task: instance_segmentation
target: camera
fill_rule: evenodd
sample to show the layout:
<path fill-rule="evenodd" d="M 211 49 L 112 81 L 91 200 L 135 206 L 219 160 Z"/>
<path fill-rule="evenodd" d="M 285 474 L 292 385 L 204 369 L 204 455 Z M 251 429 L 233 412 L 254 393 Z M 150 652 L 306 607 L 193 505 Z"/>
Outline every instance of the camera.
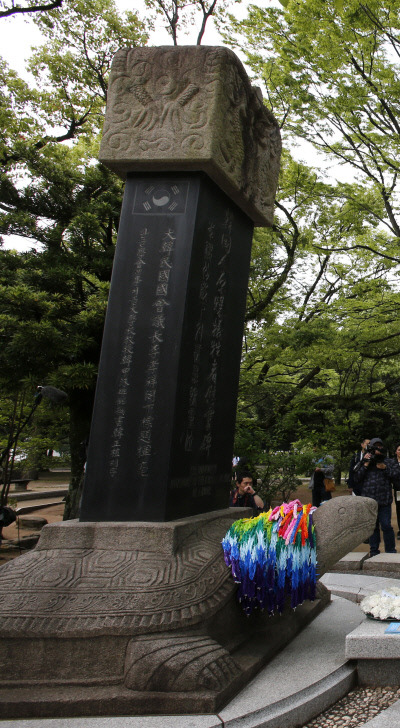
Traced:
<path fill-rule="evenodd" d="M 368 444 L 366 450 L 368 454 L 369 452 L 371 456 L 369 459 L 369 463 L 379 463 L 384 461 L 385 457 L 385 453 L 383 444 L 372 445 Z M 376 452 L 377 449 L 380 452 Z"/>

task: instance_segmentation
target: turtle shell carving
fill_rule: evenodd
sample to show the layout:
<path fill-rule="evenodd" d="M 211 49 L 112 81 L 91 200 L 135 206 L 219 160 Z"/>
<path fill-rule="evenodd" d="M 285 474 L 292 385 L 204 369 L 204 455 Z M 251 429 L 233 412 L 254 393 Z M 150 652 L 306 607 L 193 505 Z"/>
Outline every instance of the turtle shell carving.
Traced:
<path fill-rule="evenodd" d="M 224 561 L 221 540 L 234 520 L 252 513 L 248 509 L 228 509 L 168 523 L 80 523 L 72 521 L 45 526 L 36 549 L 4 565 L 0 571 L 0 615 L 2 636 L 59 636 L 124 635 L 132 636 L 180 629 L 199 624 L 216 614 L 234 595 L 236 586 Z M 318 575 L 371 534 L 375 524 L 377 507 L 375 501 L 367 498 L 335 497 L 321 506 L 314 514 L 317 542 Z"/>
<path fill-rule="evenodd" d="M 234 593 L 235 585 L 224 562 L 220 540 L 235 518 L 231 511 L 229 516 L 195 519 L 165 544 L 166 529 L 173 533 L 174 524 L 145 524 L 156 531 L 151 543 L 141 547 L 137 534 L 143 532 L 144 525 L 132 523 L 94 524 L 71 522 L 46 526 L 37 549 L 3 566 L 0 575 L 0 611 L 3 636 L 36 634 L 57 635 L 108 634 L 131 635 L 175 629 L 200 623 L 220 609 Z M 99 529 L 103 536 L 100 548 L 97 542 Z M 83 540 L 85 544 L 82 548 L 72 546 Z M 95 549 L 85 545 L 96 540 Z M 127 548 L 127 532 L 130 537 L 130 548 Z M 82 527 L 86 531 L 82 540 Z"/>

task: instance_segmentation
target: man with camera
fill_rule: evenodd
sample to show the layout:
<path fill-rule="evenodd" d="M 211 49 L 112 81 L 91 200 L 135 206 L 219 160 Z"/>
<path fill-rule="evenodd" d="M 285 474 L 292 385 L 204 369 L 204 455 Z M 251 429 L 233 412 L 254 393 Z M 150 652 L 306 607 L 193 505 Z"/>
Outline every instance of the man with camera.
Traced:
<path fill-rule="evenodd" d="M 393 461 L 385 457 L 385 449 L 381 438 L 374 438 L 369 441 L 364 458 L 354 467 L 354 490 L 356 494 L 374 499 L 378 504 L 378 514 L 375 529 L 369 540 L 370 552 L 371 557 L 379 554 L 380 527 L 382 530 L 386 553 L 396 553 L 394 531 L 391 524 L 392 483 L 400 486 L 400 469 L 395 467 Z"/>

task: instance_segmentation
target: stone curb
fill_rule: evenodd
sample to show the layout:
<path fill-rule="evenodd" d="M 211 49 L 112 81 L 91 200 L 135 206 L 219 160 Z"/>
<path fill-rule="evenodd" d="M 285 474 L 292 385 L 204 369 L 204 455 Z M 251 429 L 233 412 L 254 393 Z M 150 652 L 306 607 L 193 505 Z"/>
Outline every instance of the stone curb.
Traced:
<path fill-rule="evenodd" d="M 68 485 L 59 488 L 40 491 L 39 490 L 35 491 L 15 492 L 11 492 L 9 495 L 10 498 L 15 499 L 19 503 L 23 501 L 40 500 L 49 498 L 60 497 L 64 497 L 68 492 Z"/>
<path fill-rule="evenodd" d="M 289 697 L 251 713 L 231 720 L 222 721 L 219 715 L 199 715 L 122 717 L 39 719 L 23 719 L 0 721 L 1 728 L 294 728 L 310 720 L 346 695 L 354 685 L 356 678 L 356 665 L 351 663 L 342 666 L 321 680 Z M 266 688 L 264 700 L 268 701 L 268 692 Z"/>
<path fill-rule="evenodd" d="M 295 696 L 291 696 L 257 711 L 223 723 L 224 728 L 294 728 L 307 722 L 328 708 L 348 693 L 354 685 L 356 680 L 356 667 L 354 662 L 342 666 L 321 680 L 298 692 Z M 268 693 L 266 689 L 266 699 Z"/>
<path fill-rule="evenodd" d="M 363 728 L 399 728 L 400 722 L 400 699 L 398 701 L 385 710 L 380 713 L 375 717 L 371 720 L 364 724 L 363 723 Z"/>

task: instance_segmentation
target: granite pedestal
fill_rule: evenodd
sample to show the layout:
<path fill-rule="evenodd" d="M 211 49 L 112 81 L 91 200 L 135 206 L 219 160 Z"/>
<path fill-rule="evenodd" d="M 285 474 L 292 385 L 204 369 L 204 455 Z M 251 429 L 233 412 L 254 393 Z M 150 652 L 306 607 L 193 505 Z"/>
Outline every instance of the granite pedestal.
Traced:
<path fill-rule="evenodd" d="M 347 663 L 344 653 L 345 635 L 362 620 L 362 614 L 357 607 L 341 599 L 336 599 L 285 648 L 277 654 L 249 685 L 241 687 L 231 701 L 217 714 L 194 714 L 155 716 L 133 716 L 128 711 L 124 717 L 104 718 L 85 717 L 32 720 L 7 720 L 3 728 L 283 728 L 295 728 L 306 723 L 346 694 L 354 686 L 356 679 L 355 662 Z"/>
<path fill-rule="evenodd" d="M 230 524 L 240 516 L 250 515 L 244 508 L 221 511 L 168 523 L 117 523 L 85 524 L 73 521 L 45 526 L 36 549 L 0 569 L 0 660 L 1 668 L 0 697 L 7 717 L 67 715 L 100 715 L 194 713 L 215 713 L 278 651 L 294 637 L 329 602 L 329 593 L 321 584 L 315 601 L 272 617 L 259 613 L 246 618 L 235 598 L 236 586 L 222 558 L 221 540 Z"/>
<path fill-rule="evenodd" d="M 346 657 L 357 661 L 358 681 L 360 685 L 373 687 L 386 686 L 400 686 L 400 636 L 396 634 L 384 634 L 389 622 L 372 620 L 367 618 L 353 631 L 346 636 Z"/>
<path fill-rule="evenodd" d="M 83 523 L 78 520 L 44 526 L 37 549 L 0 568 L 0 702 L 4 702 L 7 717 L 70 715 L 209 713 L 219 711 L 246 682 L 329 603 L 329 591 L 318 582 L 316 600 L 271 617 L 258 611 L 246 618 L 236 599 L 236 586 L 223 559 L 221 540 L 234 519 L 251 515 L 250 509 L 233 508 L 164 523 L 144 522 Z M 376 519 L 376 504 L 371 499 L 336 498 L 320 507 L 314 517 L 318 561 L 322 573 L 336 559 L 335 534 L 340 534 L 341 545 L 360 539 Z M 358 511 L 357 528 L 354 524 L 354 508 Z"/>

